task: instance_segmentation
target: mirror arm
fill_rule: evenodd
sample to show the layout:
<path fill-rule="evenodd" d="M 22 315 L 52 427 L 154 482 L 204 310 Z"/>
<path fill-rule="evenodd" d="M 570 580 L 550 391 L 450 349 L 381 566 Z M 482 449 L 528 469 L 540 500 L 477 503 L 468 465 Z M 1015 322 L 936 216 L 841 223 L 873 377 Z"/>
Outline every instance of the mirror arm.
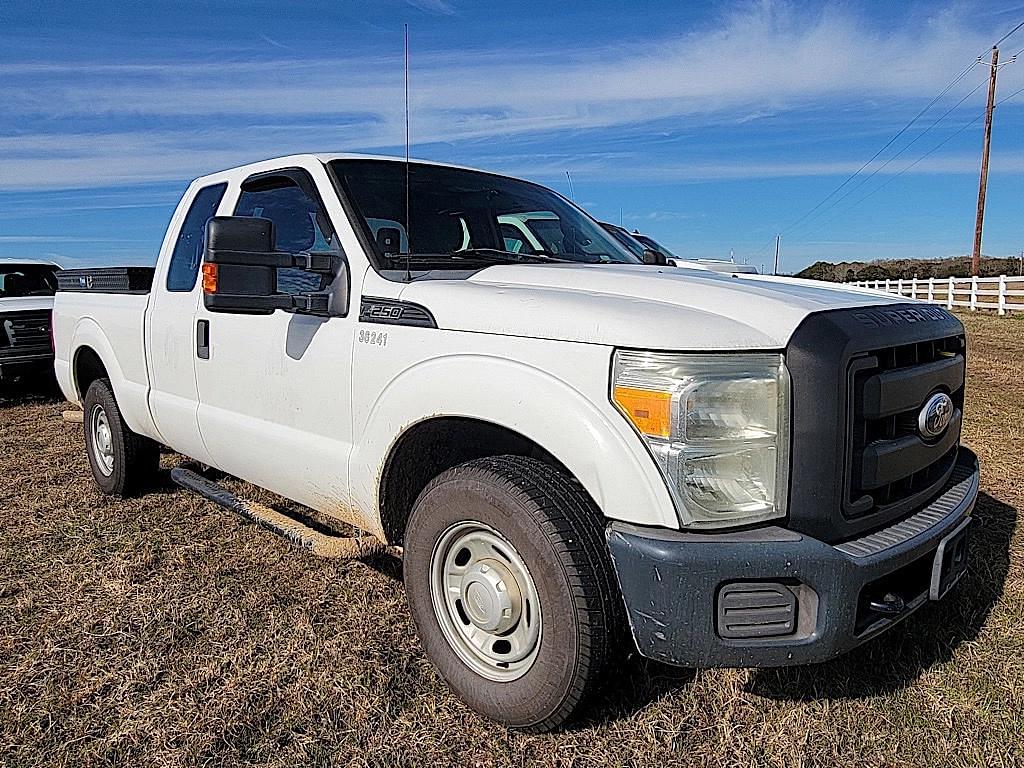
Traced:
<path fill-rule="evenodd" d="M 241 251 L 213 250 L 206 259 L 214 263 L 283 268 L 296 268 L 306 271 L 325 274 L 336 274 L 341 264 L 341 257 L 332 253 L 320 253 L 316 252 L 292 253 L 274 251 L 265 253 Z"/>
<path fill-rule="evenodd" d="M 330 294 L 326 292 L 312 292 L 310 293 L 290 295 L 291 303 L 290 309 L 299 313 L 323 315 L 328 315 L 330 308 Z"/>
<path fill-rule="evenodd" d="M 306 252 L 306 253 L 291 254 L 291 262 L 290 266 L 310 272 L 333 275 L 337 274 L 341 264 L 342 257 L 333 253 Z"/>
<path fill-rule="evenodd" d="M 246 295 L 214 294 L 206 296 L 206 306 L 213 311 L 238 311 L 243 310 L 255 313 L 272 313 L 275 309 L 313 314 L 328 314 L 330 309 L 330 294 L 326 292 L 312 292 L 301 294 L 285 294 L 279 293 L 268 296 L 255 297 Z"/>

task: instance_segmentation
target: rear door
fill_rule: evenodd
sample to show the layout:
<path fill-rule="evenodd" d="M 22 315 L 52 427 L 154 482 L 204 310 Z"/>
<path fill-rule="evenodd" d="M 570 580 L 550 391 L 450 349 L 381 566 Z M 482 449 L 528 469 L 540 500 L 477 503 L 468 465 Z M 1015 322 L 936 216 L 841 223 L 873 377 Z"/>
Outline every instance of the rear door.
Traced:
<path fill-rule="evenodd" d="M 207 312 L 200 300 L 197 320 L 209 322 L 209 357 L 196 359 L 200 428 L 216 467 L 304 504 L 345 517 L 348 502 L 347 462 L 351 444 L 350 369 L 355 312 L 343 317 L 323 318 L 278 310 L 268 316 Z M 344 257 L 337 226 L 324 207 L 323 196 L 334 193 L 325 185 L 322 197 L 314 179 L 316 169 L 294 168 L 252 175 L 240 187 L 231 214 L 266 218 L 275 222 L 276 250 L 294 253 L 310 251 L 333 252 Z M 290 294 L 332 288 L 319 282 L 326 279 L 301 270 L 279 269 L 278 290 Z M 322 183 L 328 184 L 323 166 L 319 166 Z"/>
<path fill-rule="evenodd" d="M 173 218 L 162 248 L 161 267 L 155 275 L 146 326 L 146 347 L 148 351 L 150 387 L 150 409 L 155 423 L 165 442 L 177 451 L 206 463 L 212 463 L 200 433 L 198 419 L 198 393 L 194 367 L 196 331 L 195 314 L 201 299 L 201 289 L 197 278 L 202 255 L 206 221 L 218 213 L 228 187 L 227 182 L 200 187 L 193 195 L 187 194 Z"/>

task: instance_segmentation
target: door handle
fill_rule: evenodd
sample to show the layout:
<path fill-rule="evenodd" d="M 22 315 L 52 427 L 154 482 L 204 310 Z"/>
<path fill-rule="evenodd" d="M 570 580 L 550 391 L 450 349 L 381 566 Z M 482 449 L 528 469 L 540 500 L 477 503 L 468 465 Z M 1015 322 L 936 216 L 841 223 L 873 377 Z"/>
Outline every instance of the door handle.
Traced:
<path fill-rule="evenodd" d="M 198 358 L 208 360 L 210 356 L 209 327 L 209 320 L 202 319 L 197 321 L 196 332 L 196 350 Z"/>

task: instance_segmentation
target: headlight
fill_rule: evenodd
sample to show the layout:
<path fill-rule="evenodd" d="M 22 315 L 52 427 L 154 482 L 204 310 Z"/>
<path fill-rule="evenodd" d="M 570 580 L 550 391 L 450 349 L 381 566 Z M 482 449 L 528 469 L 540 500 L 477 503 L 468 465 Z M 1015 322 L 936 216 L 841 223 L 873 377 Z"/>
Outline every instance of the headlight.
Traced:
<path fill-rule="evenodd" d="M 665 477 L 683 526 L 714 527 L 748 524 L 784 516 L 787 491 L 789 402 L 789 380 L 780 354 L 676 354 L 630 351 L 615 352 L 611 398 L 647 442 Z"/>

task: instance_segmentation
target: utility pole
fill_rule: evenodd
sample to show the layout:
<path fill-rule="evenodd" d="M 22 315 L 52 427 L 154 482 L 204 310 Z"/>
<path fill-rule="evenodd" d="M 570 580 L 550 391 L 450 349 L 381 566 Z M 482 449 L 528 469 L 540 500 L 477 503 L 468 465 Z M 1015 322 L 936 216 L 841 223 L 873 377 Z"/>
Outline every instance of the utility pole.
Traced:
<path fill-rule="evenodd" d="M 972 256 L 972 276 L 978 276 L 980 269 L 980 261 L 984 215 L 989 165 L 990 146 L 998 64 L 999 51 L 997 46 L 993 46 L 991 53 L 990 74 L 984 132 L 982 161 L 979 188 L 974 245 Z"/>
<path fill-rule="evenodd" d="M 775 257 L 773 275 L 777 275 L 778 269 L 779 260 L 780 246 L 781 234 L 777 234 L 776 240 Z"/>

